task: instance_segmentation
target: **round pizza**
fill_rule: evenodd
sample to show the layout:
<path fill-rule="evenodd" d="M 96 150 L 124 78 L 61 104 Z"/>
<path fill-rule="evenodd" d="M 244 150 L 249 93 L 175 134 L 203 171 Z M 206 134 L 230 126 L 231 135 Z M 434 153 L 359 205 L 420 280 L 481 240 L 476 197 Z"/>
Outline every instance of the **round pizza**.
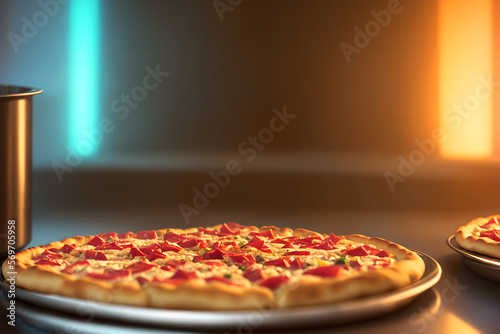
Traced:
<path fill-rule="evenodd" d="M 455 234 L 456 241 L 462 248 L 496 258 L 500 258 L 500 215 L 495 215 L 484 218 L 480 217 L 475 219 L 463 226 L 459 227 Z"/>
<path fill-rule="evenodd" d="M 212 227 L 181 229 L 177 228 L 120 233 L 111 232 L 90 236 L 77 236 L 43 246 L 26 249 L 8 259 L 2 267 L 5 278 L 15 276 L 16 286 L 32 291 L 117 304 L 171 309 L 210 310 L 242 310 L 268 308 L 283 308 L 331 303 L 377 294 L 407 286 L 421 278 L 425 269 L 424 261 L 414 252 L 387 240 L 356 235 L 337 236 L 333 234 L 327 235 L 303 229 L 280 228 L 273 226 L 244 226 L 231 222 Z"/>

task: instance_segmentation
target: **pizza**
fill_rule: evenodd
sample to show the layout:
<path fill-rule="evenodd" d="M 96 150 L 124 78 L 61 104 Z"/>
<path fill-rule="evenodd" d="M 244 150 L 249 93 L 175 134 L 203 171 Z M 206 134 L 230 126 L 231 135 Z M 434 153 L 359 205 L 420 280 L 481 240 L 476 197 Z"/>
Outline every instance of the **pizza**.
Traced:
<path fill-rule="evenodd" d="M 463 226 L 459 227 L 455 234 L 456 241 L 462 248 L 496 258 L 500 258 L 500 215 L 493 215 L 485 218 L 481 217 L 473 220 Z"/>
<path fill-rule="evenodd" d="M 380 238 L 372 238 L 357 234 L 342 236 L 323 234 L 300 228 L 294 230 L 272 226 L 244 226 L 231 222 L 211 227 L 181 229 L 175 228 L 122 233 L 110 232 L 86 237 L 78 236 L 21 251 L 3 264 L 3 273 L 6 278 L 15 275 L 16 286 L 32 291 L 124 305 L 171 309 L 200 310 L 244 310 L 268 308 L 284 308 L 331 303 L 382 293 L 407 286 L 421 278 L 426 267 L 418 254 L 404 247 Z"/>

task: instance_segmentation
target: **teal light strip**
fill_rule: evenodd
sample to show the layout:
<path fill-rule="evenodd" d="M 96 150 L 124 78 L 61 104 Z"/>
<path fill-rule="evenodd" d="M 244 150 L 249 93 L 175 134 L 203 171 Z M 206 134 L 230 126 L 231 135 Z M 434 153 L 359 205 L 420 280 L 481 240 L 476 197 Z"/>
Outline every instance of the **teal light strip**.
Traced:
<path fill-rule="evenodd" d="M 95 139 L 92 135 L 98 127 L 99 93 L 98 77 L 99 73 L 99 30 L 100 17 L 99 0 L 70 0 L 69 5 L 69 119 L 69 146 L 72 151 L 82 156 L 94 155 L 98 150 L 100 142 Z"/>

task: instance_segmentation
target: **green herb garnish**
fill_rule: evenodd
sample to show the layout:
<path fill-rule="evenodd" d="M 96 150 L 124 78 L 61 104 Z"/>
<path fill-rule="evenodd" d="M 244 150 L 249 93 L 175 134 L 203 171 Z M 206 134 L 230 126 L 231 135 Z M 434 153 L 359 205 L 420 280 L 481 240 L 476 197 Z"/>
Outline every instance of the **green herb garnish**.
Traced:
<path fill-rule="evenodd" d="M 248 268 L 247 267 L 246 265 L 243 265 L 239 266 L 239 269 L 243 271 L 244 271 Z"/>
<path fill-rule="evenodd" d="M 233 278 L 232 277 L 232 275 L 228 273 L 226 273 L 225 275 L 224 273 L 224 278 L 229 279 Z"/>
<path fill-rule="evenodd" d="M 346 257 L 342 257 L 338 259 L 335 262 L 336 265 L 341 264 L 347 264 L 347 260 Z"/>

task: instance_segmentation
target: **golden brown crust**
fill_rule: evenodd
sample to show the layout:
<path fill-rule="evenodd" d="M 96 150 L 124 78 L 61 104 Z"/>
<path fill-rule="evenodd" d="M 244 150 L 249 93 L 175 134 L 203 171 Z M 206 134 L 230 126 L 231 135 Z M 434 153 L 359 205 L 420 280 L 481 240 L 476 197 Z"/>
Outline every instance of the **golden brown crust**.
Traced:
<path fill-rule="evenodd" d="M 301 228 L 299 228 L 293 231 L 293 236 L 304 237 L 324 236 L 322 234 L 312 231 Z"/>
<path fill-rule="evenodd" d="M 288 237 L 293 235 L 293 230 L 289 228 L 280 228 L 273 226 L 263 226 L 260 228 L 260 232 L 264 232 L 268 230 L 272 230 L 275 235 L 282 237 Z"/>
<path fill-rule="evenodd" d="M 76 236 L 42 246 L 24 250 L 16 255 L 16 284 L 28 290 L 96 301 L 136 306 L 179 309 L 232 310 L 257 309 L 271 306 L 276 307 L 288 307 L 329 303 L 380 293 L 405 286 L 419 279 L 424 273 L 424 263 L 417 254 L 391 242 L 377 238 L 370 238 L 359 235 L 349 235 L 344 238 L 352 241 L 369 244 L 393 254 L 398 262 L 393 265 L 381 269 L 363 272 L 350 276 L 331 278 L 323 278 L 309 275 L 298 281 L 291 284 L 284 284 L 274 292 L 267 288 L 255 285 L 245 286 L 230 285 L 216 281 L 208 283 L 201 279 L 194 279 L 178 285 L 154 282 L 141 286 L 138 282 L 106 281 L 62 273 L 50 266 L 42 265 L 35 265 L 31 258 L 38 255 L 50 248 L 59 248 L 66 244 L 80 244 L 89 242 L 94 236 Z M 317 236 L 326 237 L 326 235 L 300 228 L 295 230 L 270 226 L 256 227 L 251 225 L 250 230 L 263 232 L 269 230 L 282 237 L 293 236 L 306 237 Z M 177 233 L 198 231 L 197 227 L 185 230 L 179 229 L 168 229 Z M 2 268 L 5 276 L 10 271 L 6 261 Z M 156 230 L 161 236 L 167 233 L 167 229 Z M 220 228 L 220 224 L 212 228 Z"/>
<path fill-rule="evenodd" d="M 191 280 L 186 283 L 177 286 L 169 284 L 148 284 L 144 289 L 149 296 L 151 301 L 150 306 L 160 308 L 168 308 L 198 310 L 225 310 L 229 309 L 233 310 L 260 309 L 268 305 L 273 304 L 273 294 L 269 289 L 258 287 L 249 287 L 233 286 L 218 282 L 214 282 L 206 283 L 202 280 Z"/>
<path fill-rule="evenodd" d="M 425 265 L 422 259 L 416 253 L 401 246 L 380 238 L 371 238 L 360 235 L 347 235 L 346 239 L 374 246 L 387 251 L 395 256 L 398 262 L 391 266 L 372 271 L 360 272 L 353 276 L 340 276 L 332 278 L 308 277 L 299 281 L 289 289 L 278 291 L 277 300 L 278 307 L 288 307 L 323 304 L 347 300 L 394 290 L 408 285 L 416 281 L 421 278 L 425 270 Z"/>
<path fill-rule="evenodd" d="M 500 215 L 493 215 L 485 218 L 481 217 L 477 218 L 471 221 L 465 225 L 459 227 L 455 233 L 455 237 L 457 242 L 462 248 L 479 253 L 497 258 L 500 258 L 500 242 L 496 242 L 488 238 L 480 237 L 473 234 L 474 230 L 479 227 L 485 224 L 489 221 L 494 218 L 500 219 Z"/>

